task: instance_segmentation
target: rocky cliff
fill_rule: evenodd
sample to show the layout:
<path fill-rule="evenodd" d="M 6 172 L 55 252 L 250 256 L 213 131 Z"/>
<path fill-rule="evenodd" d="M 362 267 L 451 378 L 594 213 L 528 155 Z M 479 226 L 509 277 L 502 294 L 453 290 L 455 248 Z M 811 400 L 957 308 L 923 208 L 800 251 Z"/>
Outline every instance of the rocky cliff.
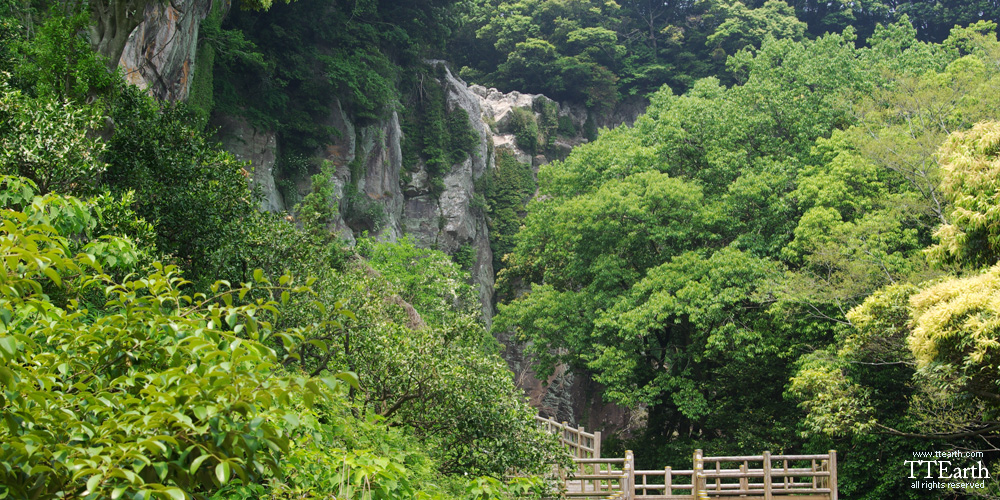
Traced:
<path fill-rule="evenodd" d="M 443 188 L 435 189 L 429 172 L 422 162 L 409 172 L 403 172 L 401 146 L 403 138 L 399 114 L 393 110 L 385 119 L 357 128 L 338 103 L 331 109 L 326 123 L 334 132 L 315 153 L 315 158 L 333 165 L 339 216 L 333 228 L 344 240 L 353 241 L 363 230 L 379 238 L 393 240 L 407 235 L 423 247 L 439 249 L 451 255 L 463 247 L 473 250 L 474 262 L 470 269 L 473 281 L 478 286 L 485 320 L 492 318 L 494 273 L 488 221 L 484 211 L 475 207 L 476 183 L 489 169 L 495 168 L 496 150 L 506 149 L 521 161 L 536 166 L 549 160 L 543 155 L 533 156 L 519 147 L 510 128 L 510 118 L 516 108 L 534 113 L 540 101 L 549 102 L 559 113 L 572 119 L 582 131 L 586 118 L 585 110 L 562 107 L 542 96 L 514 92 L 506 94 L 479 86 L 470 86 L 455 76 L 442 61 L 428 61 L 433 66 L 442 65 L 441 76 L 435 83 L 443 88 L 448 110 L 463 109 L 469 118 L 469 125 L 478 138 L 474 151 L 462 161 L 452 164 L 441 180 Z M 309 191 L 308 174 L 282 180 L 274 179 L 278 145 L 274 132 L 256 130 L 244 120 L 229 115 L 215 118 L 223 145 L 241 159 L 249 161 L 254 171 L 253 178 L 265 194 L 262 209 L 276 211 L 292 211 L 296 201 Z M 565 151 L 586 139 L 578 136 L 558 138 Z M 371 220 L 354 216 L 359 211 L 368 214 Z M 278 186 L 283 183 L 289 188 L 283 192 Z"/>
<path fill-rule="evenodd" d="M 131 33 L 119 62 L 119 67 L 123 69 L 127 80 L 131 83 L 147 89 L 157 98 L 173 102 L 187 99 L 190 90 L 201 23 L 210 14 L 214 0 L 171 0 L 167 2 L 152 2 L 147 5 L 144 15 L 144 21 Z M 228 9 L 229 2 L 225 1 L 221 8 Z"/>
<path fill-rule="evenodd" d="M 543 96 L 466 85 L 442 61 L 427 61 L 435 70 L 435 84 L 443 88 L 447 110 L 464 109 L 477 140 L 470 154 L 450 167 L 436 180 L 421 161 L 404 170 L 402 148 L 404 136 L 398 111 L 388 111 L 383 119 L 359 126 L 337 100 L 325 114 L 325 125 L 332 132 L 307 163 L 311 168 L 296 173 L 280 172 L 282 145 L 276 131 L 257 129 L 242 117 L 214 114 L 211 123 L 224 147 L 251 166 L 253 180 L 262 192 L 261 210 L 292 212 L 297 201 L 310 191 L 310 176 L 323 170 L 333 177 L 338 218 L 330 229 L 351 243 L 364 232 L 381 239 L 412 238 L 419 245 L 453 254 L 461 249 L 473 255 L 470 271 L 474 285 L 478 287 L 484 320 L 489 324 L 494 306 L 494 263 L 490 240 L 490 221 L 481 206 L 477 208 L 477 181 L 495 167 L 498 151 L 505 150 L 534 169 L 550 160 L 563 157 L 600 127 L 632 122 L 643 109 L 643 102 L 628 102 L 601 116 L 592 116 L 586 108 L 558 104 Z M 120 62 L 131 82 L 143 86 L 160 99 L 174 101 L 187 99 L 196 65 L 199 24 L 212 10 L 211 0 L 174 0 L 147 8 L 146 19 L 132 35 Z M 520 384 L 542 413 L 592 428 L 622 428 L 629 421 L 628 413 L 600 401 L 600 390 L 587 377 L 560 370 L 548 380 L 537 380 L 519 344 L 501 332 L 497 336 L 508 346 L 505 355 Z M 541 126 L 545 148 L 533 155 L 521 143 L 524 131 L 516 121 L 527 118 L 537 124 L 550 123 L 548 130 Z"/>

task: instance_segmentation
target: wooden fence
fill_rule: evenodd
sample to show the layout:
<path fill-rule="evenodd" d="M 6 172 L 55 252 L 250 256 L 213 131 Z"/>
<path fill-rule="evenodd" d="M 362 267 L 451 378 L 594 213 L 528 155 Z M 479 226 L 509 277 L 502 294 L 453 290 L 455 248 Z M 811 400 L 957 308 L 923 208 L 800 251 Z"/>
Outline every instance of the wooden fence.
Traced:
<path fill-rule="evenodd" d="M 632 491 L 631 482 L 634 477 L 633 473 L 633 460 L 630 451 L 625 458 L 588 458 L 574 459 L 574 469 L 569 471 L 560 471 L 562 486 L 560 493 L 562 497 L 578 500 L 589 499 L 608 499 L 623 500 L 629 498 L 628 492 Z"/>
<path fill-rule="evenodd" d="M 704 456 L 701 450 L 696 450 L 692 457 L 692 468 L 688 470 L 666 467 L 660 470 L 635 470 L 633 451 L 627 451 L 624 458 L 604 458 L 600 456 L 600 432 L 590 433 L 550 419 L 535 417 L 548 431 L 558 435 L 563 445 L 574 458 L 573 470 L 559 470 L 560 497 L 581 500 L 613 499 L 618 500 L 697 500 L 737 498 L 743 500 L 838 500 L 837 485 L 837 452 L 832 450 L 825 454 L 801 455 L 772 455 L 768 452 L 754 456 Z"/>
<path fill-rule="evenodd" d="M 547 431 L 560 437 L 560 441 L 573 458 L 579 459 L 586 458 L 601 458 L 601 432 L 587 433 L 582 426 L 578 428 L 570 426 L 567 422 L 559 422 L 553 419 L 541 417 L 536 415 L 535 418 Z"/>
<path fill-rule="evenodd" d="M 831 450 L 827 454 L 805 455 L 772 455 L 768 452 L 755 456 L 732 456 L 704 457 L 701 450 L 696 450 L 693 455 L 693 468 L 689 470 L 675 470 L 669 467 L 659 470 L 635 470 L 632 481 L 634 485 L 632 496 L 625 496 L 625 500 L 683 500 L 733 497 L 748 500 L 837 500 L 836 451 Z"/>

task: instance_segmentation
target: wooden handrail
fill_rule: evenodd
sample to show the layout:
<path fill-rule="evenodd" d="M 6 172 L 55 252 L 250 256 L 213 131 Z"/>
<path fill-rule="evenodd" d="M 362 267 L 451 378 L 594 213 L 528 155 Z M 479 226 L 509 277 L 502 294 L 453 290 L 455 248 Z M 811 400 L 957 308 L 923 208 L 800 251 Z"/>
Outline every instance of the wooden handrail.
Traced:
<path fill-rule="evenodd" d="M 535 420 L 539 423 L 549 432 L 558 435 L 563 446 L 574 458 L 601 458 L 601 432 L 587 433 L 583 426 L 576 428 L 571 426 L 566 422 L 559 422 L 551 418 L 547 418 L 536 415 Z"/>
<path fill-rule="evenodd" d="M 735 496 L 749 496 L 766 500 L 780 500 L 785 497 L 800 500 L 838 500 L 836 450 L 831 450 L 826 454 L 772 455 L 767 450 L 760 455 L 744 456 L 705 456 L 701 450 L 695 450 L 692 456 L 692 470 L 666 468 L 659 470 L 636 470 L 633 451 L 627 450 L 624 458 L 603 458 L 600 454 L 601 432 L 587 433 L 583 427 L 575 428 L 566 423 L 536 415 L 536 420 L 548 431 L 558 435 L 563 446 L 574 458 L 573 472 L 559 470 L 564 496 L 583 499 L 622 500 L 705 500 Z M 661 478 L 662 482 L 650 483 L 651 478 Z M 735 468 L 722 465 L 736 464 Z M 681 483 L 674 482 L 676 478 L 681 478 Z"/>
<path fill-rule="evenodd" d="M 737 496 L 749 496 L 754 498 L 780 500 L 787 497 L 791 498 L 817 500 L 837 500 L 836 477 L 836 452 L 832 450 L 826 455 L 771 455 L 767 452 L 752 456 L 729 456 L 709 457 L 697 450 L 692 454 L 692 470 L 678 470 L 667 467 L 661 470 L 633 470 L 634 491 L 631 499 L 686 500 L 699 500 Z M 681 478 L 682 484 L 677 484 L 676 478 Z"/>

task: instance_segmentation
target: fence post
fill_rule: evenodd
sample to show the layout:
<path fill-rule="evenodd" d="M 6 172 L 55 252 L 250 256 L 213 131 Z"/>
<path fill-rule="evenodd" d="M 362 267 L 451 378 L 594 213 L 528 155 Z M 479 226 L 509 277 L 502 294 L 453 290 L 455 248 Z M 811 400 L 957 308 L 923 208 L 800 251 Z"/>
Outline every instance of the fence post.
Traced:
<path fill-rule="evenodd" d="M 565 450 L 569 451 L 569 447 L 568 445 L 569 441 L 567 436 L 568 424 L 566 421 L 563 421 L 560 426 L 560 440 Z"/>
<path fill-rule="evenodd" d="M 664 496 L 672 496 L 672 469 L 670 466 L 666 466 L 664 472 Z"/>
<path fill-rule="evenodd" d="M 693 456 L 692 494 L 694 499 L 707 499 L 706 483 L 704 475 L 704 465 L 702 451 L 701 449 L 695 449 Z"/>
<path fill-rule="evenodd" d="M 601 431 L 595 431 L 594 436 L 594 458 L 601 458 L 601 441 L 602 435 Z"/>
<path fill-rule="evenodd" d="M 633 450 L 626 450 L 626 454 L 624 467 L 626 475 L 625 483 L 626 483 L 624 500 L 633 500 L 635 493 L 634 483 L 635 479 L 634 473 L 635 469 Z"/>
<path fill-rule="evenodd" d="M 838 500 L 837 481 L 837 463 L 836 450 L 829 450 L 829 461 L 828 459 L 829 477 L 830 500 Z"/>
<path fill-rule="evenodd" d="M 749 492 L 748 467 L 746 460 L 744 463 L 740 465 L 740 477 L 739 482 L 740 486 L 740 490 Z"/>
<path fill-rule="evenodd" d="M 772 488 L 771 465 L 771 457 L 769 451 L 763 451 L 763 466 L 764 498 L 766 500 L 772 500 Z"/>

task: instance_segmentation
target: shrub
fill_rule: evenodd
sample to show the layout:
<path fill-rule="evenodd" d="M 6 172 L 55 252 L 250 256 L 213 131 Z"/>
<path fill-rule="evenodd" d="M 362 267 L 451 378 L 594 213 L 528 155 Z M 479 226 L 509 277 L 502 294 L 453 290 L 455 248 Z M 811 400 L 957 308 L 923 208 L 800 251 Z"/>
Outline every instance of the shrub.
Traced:
<path fill-rule="evenodd" d="M 511 129 L 515 136 L 516 143 L 520 148 L 533 155 L 536 153 L 539 145 L 539 130 L 534 113 L 530 110 L 521 108 L 512 109 Z"/>

